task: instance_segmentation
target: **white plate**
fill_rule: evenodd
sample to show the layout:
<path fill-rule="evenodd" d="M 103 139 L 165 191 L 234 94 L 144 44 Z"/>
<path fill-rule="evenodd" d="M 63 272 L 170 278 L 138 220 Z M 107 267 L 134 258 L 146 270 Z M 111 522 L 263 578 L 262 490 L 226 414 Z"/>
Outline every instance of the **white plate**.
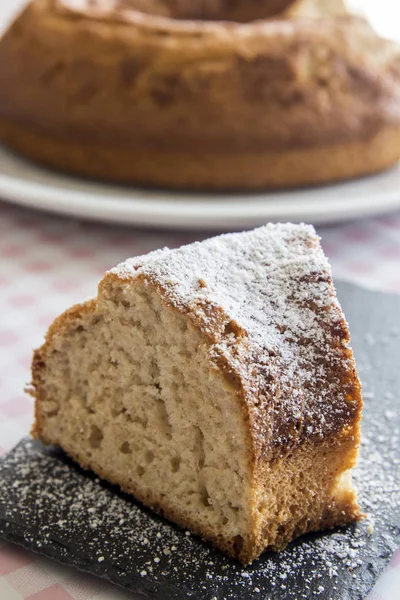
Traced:
<path fill-rule="evenodd" d="M 269 221 L 303 221 L 317 224 L 347 220 L 355 217 L 387 212 L 400 206 L 400 166 L 382 174 L 340 184 L 290 191 L 246 194 L 184 193 L 142 189 L 98 183 L 64 175 L 41 168 L 23 159 L 0 146 L 0 198 L 18 204 L 60 214 L 107 222 L 179 229 L 191 228 L 225 230 L 253 227 Z"/>

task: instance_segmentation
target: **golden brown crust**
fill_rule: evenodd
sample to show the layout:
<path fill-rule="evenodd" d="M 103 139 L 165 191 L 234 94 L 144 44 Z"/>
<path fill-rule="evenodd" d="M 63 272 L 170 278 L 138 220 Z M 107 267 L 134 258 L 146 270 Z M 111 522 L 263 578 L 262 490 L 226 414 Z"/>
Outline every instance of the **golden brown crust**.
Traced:
<path fill-rule="evenodd" d="M 306 149 L 296 149 L 278 152 L 236 153 L 227 154 L 211 152 L 200 155 L 186 152 L 176 152 L 153 149 L 108 146 L 55 139 L 40 131 L 31 129 L 0 119 L 0 130 L 4 144 L 41 164 L 50 166 L 56 169 L 101 180 L 119 181 L 129 183 L 133 181 L 144 186 L 170 187 L 180 189 L 212 188 L 217 190 L 242 189 L 285 188 L 295 186 L 315 185 L 330 181 L 343 180 L 382 171 L 395 165 L 399 159 L 400 127 L 387 127 L 369 139 Z"/>
<path fill-rule="evenodd" d="M 44 344 L 39 348 L 34 351 L 31 365 L 32 379 L 32 388 L 27 390 L 36 400 L 34 406 L 34 420 L 31 431 L 32 436 L 37 439 L 44 439 L 41 406 L 42 397 L 41 392 L 43 385 L 46 372 L 46 365 L 48 358 L 52 351 L 52 343 L 55 337 L 61 335 L 66 332 L 72 323 L 79 325 L 79 321 L 83 319 L 86 315 L 94 313 L 96 300 L 89 300 L 82 304 L 77 304 L 68 309 L 53 321 L 46 334 Z"/>
<path fill-rule="evenodd" d="M 101 9 L 70 10 L 58 1 L 37 0 L 30 5 L 0 42 L 0 136 L 7 144 L 46 164 L 95 177 L 160 185 L 213 188 L 258 187 L 278 187 L 340 179 L 380 170 L 394 164 L 399 159 L 400 101 L 400 55 L 396 45 L 378 38 L 363 20 L 349 15 L 320 18 L 318 22 L 302 19 L 260 21 L 249 24 L 185 21 L 145 15 L 135 10 L 117 11 L 112 3 L 101 2 Z M 381 137 L 390 142 L 384 153 L 375 151 L 382 146 Z M 324 160 L 314 162 L 322 150 Z"/>

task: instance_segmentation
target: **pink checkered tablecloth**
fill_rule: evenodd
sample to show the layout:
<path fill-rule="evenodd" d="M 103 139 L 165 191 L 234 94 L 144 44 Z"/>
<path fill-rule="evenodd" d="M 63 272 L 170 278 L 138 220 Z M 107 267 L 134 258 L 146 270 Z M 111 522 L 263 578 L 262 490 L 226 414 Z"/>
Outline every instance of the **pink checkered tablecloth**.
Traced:
<path fill-rule="evenodd" d="M 141 230 L 81 222 L 29 211 L 0 202 L 0 453 L 5 453 L 28 433 L 32 420 L 32 401 L 23 391 L 24 386 L 30 379 L 29 368 L 32 350 L 42 342 L 44 332 L 54 317 L 71 305 L 95 293 L 97 283 L 105 271 L 127 257 L 144 253 L 165 245 L 172 247 L 207 237 L 206 232 L 191 232 L 181 233 Z M 335 277 L 383 290 L 400 293 L 400 213 L 392 215 L 338 226 L 324 227 L 319 230 L 326 253 L 330 257 Z M 114 600 L 134 597 L 102 581 L 63 567 L 0 541 L 0 600 Z"/>

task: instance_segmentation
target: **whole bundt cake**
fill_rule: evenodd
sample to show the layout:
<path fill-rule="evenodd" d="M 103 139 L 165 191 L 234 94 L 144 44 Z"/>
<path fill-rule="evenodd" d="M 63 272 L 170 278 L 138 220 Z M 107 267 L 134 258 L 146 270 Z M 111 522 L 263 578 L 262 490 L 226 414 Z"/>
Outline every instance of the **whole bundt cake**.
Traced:
<path fill-rule="evenodd" d="M 8 146 L 41 163 L 90 177 L 141 184 L 196 189 L 243 189 L 293 186 L 338 180 L 386 169 L 400 159 L 400 53 L 397 44 L 380 38 L 363 18 L 350 14 L 341 0 L 114 0 L 33 0 L 5 33 L 0 43 L 0 139 Z"/>

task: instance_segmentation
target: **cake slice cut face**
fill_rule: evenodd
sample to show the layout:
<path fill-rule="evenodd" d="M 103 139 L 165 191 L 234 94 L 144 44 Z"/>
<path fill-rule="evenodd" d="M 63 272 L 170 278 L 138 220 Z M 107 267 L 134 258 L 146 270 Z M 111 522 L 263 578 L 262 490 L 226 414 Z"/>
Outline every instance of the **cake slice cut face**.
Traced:
<path fill-rule="evenodd" d="M 312 226 L 282 224 L 266 226 L 251 232 L 221 236 L 174 250 L 164 249 L 123 263 L 103 277 L 96 298 L 67 311 L 52 324 L 42 347 L 35 352 L 33 363 L 33 390 L 36 400 L 36 419 L 32 434 L 46 443 L 57 444 L 86 469 L 90 469 L 181 526 L 186 527 L 246 564 L 268 549 L 279 550 L 298 535 L 358 520 L 360 515 L 350 474 L 358 453 L 361 406 L 360 386 L 349 344 L 349 331 L 334 291 L 330 269 Z"/>

